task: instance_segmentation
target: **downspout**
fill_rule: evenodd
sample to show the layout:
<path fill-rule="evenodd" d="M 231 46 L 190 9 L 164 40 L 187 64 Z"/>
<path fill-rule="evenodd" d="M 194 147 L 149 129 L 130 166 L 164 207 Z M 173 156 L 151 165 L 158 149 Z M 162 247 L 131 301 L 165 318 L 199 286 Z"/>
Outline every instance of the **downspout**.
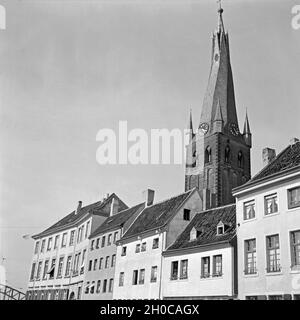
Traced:
<path fill-rule="evenodd" d="M 163 256 L 162 254 L 165 247 L 165 230 L 162 234 L 162 243 L 161 260 L 161 267 L 160 272 L 159 289 L 159 300 L 162 300 L 162 291 L 161 293 L 162 289 L 162 282 L 163 266 Z"/>

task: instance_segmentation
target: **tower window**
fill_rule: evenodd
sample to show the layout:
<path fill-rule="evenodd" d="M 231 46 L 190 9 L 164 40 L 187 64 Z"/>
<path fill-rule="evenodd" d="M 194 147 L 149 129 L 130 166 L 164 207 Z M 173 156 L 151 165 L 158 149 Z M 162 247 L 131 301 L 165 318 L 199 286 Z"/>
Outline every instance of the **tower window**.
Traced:
<path fill-rule="evenodd" d="M 240 150 L 238 153 L 238 166 L 239 168 L 243 168 L 244 166 L 244 164 L 243 161 L 244 163 L 243 159 L 244 161 L 243 156 L 243 154 Z"/>
<path fill-rule="evenodd" d="M 228 146 L 226 146 L 225 151 L 225 162 L 228 163 L 229 163 L 230 157 L 230 147 Z"/>
<path fill-rule="evenodd" d="M 211 148 L 208 146 L 205 151 L 205 163 L 210 163 L 211 161 Z"/>

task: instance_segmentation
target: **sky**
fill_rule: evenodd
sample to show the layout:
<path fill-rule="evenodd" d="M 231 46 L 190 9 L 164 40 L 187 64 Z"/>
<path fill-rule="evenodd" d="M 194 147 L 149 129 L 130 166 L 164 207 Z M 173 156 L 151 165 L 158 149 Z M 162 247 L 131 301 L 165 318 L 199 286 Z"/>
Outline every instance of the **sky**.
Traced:
<path fill-rule="evenodd" d="M 0 259 L 4 258 L 8 283 L 25 291 L 28 278 L 33 249 L 33 239 L 24 240 L 22 236 L 38 233 L 75 209 L 79 200 L 85 205 L 102 199 L 105 194 L 114 192 L 129 206 L 142 201 L 142 191 L 149 187 L 156 191 L 155 200 L 161 200 L 184 191 L 184 165 L 99 165 L 96 160 L 96 151 L 100 144 L 96 140 L 97 132 L 104 127 L 118 131 L 119 120 L 128 120 L 128 129 L 141 128 L 147 131 L 154 128 L 185 128 L 192 108 L 195 128 L 199 124 L 201 108 L 209 74 L 212 34 L 217 24 L 217 4 L 215 0 L 144 0 L 140 1 L 28 0 L 0 0 L 6 9 L 7 30 L 0 30 L 0 240 Z M 241 129 L 247 108 L 253 137 L 252 160 L 252 175 L 262 168 L 261 152 L 264 147 L 273 147 L 279 152 L 288 145 L 291 138 L 300 136 L 299 122 L 300 116 L 300 31 L 291 28 L 292 8 L 299 0 L 223 0 L 224 24 L 229 33 L 232 65 L 239 122 Z"/>

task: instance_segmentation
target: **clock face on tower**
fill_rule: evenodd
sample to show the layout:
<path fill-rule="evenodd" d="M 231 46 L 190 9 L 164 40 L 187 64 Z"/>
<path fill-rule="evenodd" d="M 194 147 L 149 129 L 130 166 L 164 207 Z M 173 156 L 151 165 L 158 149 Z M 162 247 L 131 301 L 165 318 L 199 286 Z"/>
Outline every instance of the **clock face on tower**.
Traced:
<path fill-rule="evenodd" d="M 201 123 L 199 127 L 200 133 L 201 133 L 205 135 L 208 131 L 209 129 L 209 124 L 207 123 L 202 123 L 202 125 Z"/>
<path fill-rule="evenodd" d="M 235 136 L 238 136 L 239 134 L 239 129 L 237 124 L 235 123 L 231 123 L 230 126 L 230 133 Z"/>

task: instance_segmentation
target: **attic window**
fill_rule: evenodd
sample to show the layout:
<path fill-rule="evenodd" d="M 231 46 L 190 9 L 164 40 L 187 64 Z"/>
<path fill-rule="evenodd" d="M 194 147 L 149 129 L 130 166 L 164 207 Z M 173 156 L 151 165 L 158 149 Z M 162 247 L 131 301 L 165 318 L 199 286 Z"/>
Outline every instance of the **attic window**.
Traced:
<path fill-rule="evenodd" d="M 188 209 L 184 209 L 183 216 L 183 220 L 188 221 L 190 221 L 190 211 L 192 211 Z"/>
<path fill-rule="evenodd" d="M 201 230 L 196 230 L 194 226 L 190 232 L 190 241 L 193 241 L 197 239 L 201 234 L 202 233 Z"/>
<path fill-rule="evenodd" d="M 224 225 L 221 221 L 217 226 L 217 235 L 223 235 L 225 230 Z"/>

